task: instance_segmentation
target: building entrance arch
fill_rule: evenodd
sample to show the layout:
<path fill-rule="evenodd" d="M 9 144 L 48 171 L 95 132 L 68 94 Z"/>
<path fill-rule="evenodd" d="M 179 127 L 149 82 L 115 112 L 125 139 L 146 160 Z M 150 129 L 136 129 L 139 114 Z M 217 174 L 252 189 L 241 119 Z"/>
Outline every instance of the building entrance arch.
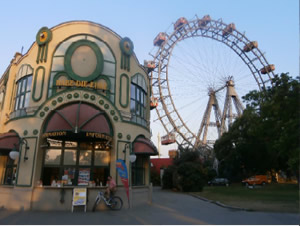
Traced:
<path fill-rule="evenodd" d="M 45 186 L 59 186 L 96 185 L 102 185 L 106 184 L 106 179 L 110 172 L 111 153 L 112 151 L 113 131 L 111 123 L 105 112 L 90 104 L 79 101 L 60 106 L 51 113 L 45 121 L 41 135 L 42 159 L 41 183 Z"/>

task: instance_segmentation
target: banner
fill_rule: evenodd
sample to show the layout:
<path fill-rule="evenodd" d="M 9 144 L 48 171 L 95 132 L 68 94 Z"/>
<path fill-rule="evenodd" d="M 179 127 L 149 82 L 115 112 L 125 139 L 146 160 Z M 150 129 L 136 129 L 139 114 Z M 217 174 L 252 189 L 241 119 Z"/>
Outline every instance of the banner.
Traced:
<path fill-rule="evenodd" d="M 123 184 L 126 190 L 126 192 L 128 199 L 128 203 L 129 201 L 129 188 L 128 177 L 128 173 L 126 165 L 124 161 L 124 160 L 119 159 L 116 161 L 116 165 L 117 171 L 118 173 L 121 178 Z"/>

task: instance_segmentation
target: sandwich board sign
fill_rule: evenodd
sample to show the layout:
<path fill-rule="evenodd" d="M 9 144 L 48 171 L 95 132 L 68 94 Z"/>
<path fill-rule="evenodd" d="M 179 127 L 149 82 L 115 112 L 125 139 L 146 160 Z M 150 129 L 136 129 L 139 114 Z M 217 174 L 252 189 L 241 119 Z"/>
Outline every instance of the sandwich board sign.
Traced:
<path fill-rule="evenodd" d="M 87 188 L 74 188 L 73 191 L 72 209 L 72 213 L 73 212 L 74 208 L 74 206 L 84 206 L 85 210 L 86 213 L 87 197 Z"/>

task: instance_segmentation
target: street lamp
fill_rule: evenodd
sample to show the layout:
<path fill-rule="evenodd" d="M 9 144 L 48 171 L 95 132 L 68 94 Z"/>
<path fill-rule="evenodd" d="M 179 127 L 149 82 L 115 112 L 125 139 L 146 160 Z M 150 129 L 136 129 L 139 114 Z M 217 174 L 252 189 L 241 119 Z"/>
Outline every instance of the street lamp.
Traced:
<path fill-rule="evenodd" d="M 130 155 L 129 154 L 129 159 L 130 163 L 134 163 L 136 160 L 136 155 L 133 153 L 129 153 Z M 129 149 L 129 144 L 125 144 L 124 151 L 123 149 L 124 157 L 124 162 L 126 159 L 126 150 Z"/>
<path fill-rule="evenodd" d="M 19 156 L 19 150 L 18 152 L 16 148 L 16 144 L 14 144 L 15 146 L 12 150 L 13 151 L 10 151 L 9 155 L 12 160 L 16 160 Z"/>
<path fill-rule="evenodd" d="M 25 138 L 21 138 L 19 142 L 19 149 L 18 151 L 16 147 L 17 145 L 15 144 L 14 144 L 15 146 L 9 154 L 10 158 L 14 160 L 18 158 L 20 154 L 19 150 L 23 150 L 22 149 L 22 146 L 25 145 L 24 161 L 28 160 L 27 154 L 27 150 L 29 150 L 28 143 L 26 139 Z"/>
<path fill-rule="evenodd" d="M 133 163 L 136 161 L 136 155 L 133 153 L 131 153 L 129 157 L 130 162 Z"/>

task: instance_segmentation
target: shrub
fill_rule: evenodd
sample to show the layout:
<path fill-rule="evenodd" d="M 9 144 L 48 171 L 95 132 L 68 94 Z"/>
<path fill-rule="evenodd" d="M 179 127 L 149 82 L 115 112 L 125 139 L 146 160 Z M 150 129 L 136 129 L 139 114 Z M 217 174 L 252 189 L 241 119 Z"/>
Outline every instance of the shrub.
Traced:
<path fill-rule="evenodd" d="M 154 186 L 160 186 L 161 184 L 160 174 L 156 171 L 152 169 L 151 170 L 151 182 L 153 185 Z"/>
<path fill-rule="evenodd" d="M 173 178 L 174 170 L 174 166 L 170 166 L 164 170 L 164 172 L 162 180 L 162 188 L 165 189 L 172 189 L 173 187 Z"/>
<path fill-rule="evenodd" d="M 202 191 L 206 180 L 205 181 L 206 176 L 203 169 L 201 164 L 198 163 L 200 162 L 184 162 L 179 165 L 178 168 L 177 172 L 179 177 L 179 184 L 182 191 L 187 192 L 195 192 Z"/>

